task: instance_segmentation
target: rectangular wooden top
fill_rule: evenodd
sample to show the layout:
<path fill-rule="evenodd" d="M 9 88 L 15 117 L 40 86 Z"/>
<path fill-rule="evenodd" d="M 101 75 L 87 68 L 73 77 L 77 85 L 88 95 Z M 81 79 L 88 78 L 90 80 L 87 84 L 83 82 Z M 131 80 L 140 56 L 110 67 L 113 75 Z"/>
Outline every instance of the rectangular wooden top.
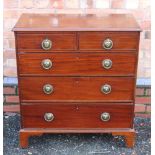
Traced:
<path fill-rule="evenodd" d="M 85 15 L 85 16 L 81 14 L 56 14 L 58 15 L 50 14 L 22 14 L 20 18 L 17 23 L 13 29 L 13 31 L 141 31 L 141 30 L 138 24 L 134 18 L 131 14 L 105 14 L 101 15 L 89 14 Z"/>

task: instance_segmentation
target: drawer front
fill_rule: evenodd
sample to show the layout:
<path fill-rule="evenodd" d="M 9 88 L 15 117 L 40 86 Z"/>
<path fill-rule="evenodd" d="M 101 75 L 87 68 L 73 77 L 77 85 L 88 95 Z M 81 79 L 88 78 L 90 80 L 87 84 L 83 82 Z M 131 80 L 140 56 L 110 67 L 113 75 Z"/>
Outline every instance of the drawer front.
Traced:
<path fill-rule="evenodd" d="M 136 53 L 104 53 L 80 53 L 82 54 L 76 53 L 68 53 L 64 54 L 62 53 L 58 54 L 54 53 L 46 54 L 48 53 L 36 54 L 31 53 L 29 54 L 18 54 L 19 60 L 19 74 L 22 75 L 28 75 L 33 74 L 37 75 L 60 76 L 66 76 L 64 75 L 71 76 L 123 76 L 131 76 L 135 75 L 136 61 L 137 57 Z"/>
<path fill-rule="evenodd" d="M 66 105 L 62 104 L 57 104 L 53 105 L 48 104 L 28 105 L 21 105 L 22 119 L 22 124 L 24 128 L 43 128 L 41 127 L 50 128 L 102 128 L 132 128 L 132 124 L 133 106 L 131 105 L 114 105 L 116 104 L 111 105 L 105 104 L 107 105 L 101 104 L 91 104 L 87 105 L 83 104 L 70 104 Z"/>
<path fill-rule="evenodd" d="M 112 77 L 20 77 L 20 91 L 21 101 L 24 102 L 36 102 L 40 101 L 45 102 L 51 101 L 49 102 L 66 102 L 74 102 L 72 101 L 79 102 L 88 102 L 90 101 L 95 102 L 93 101 L 102 102 L 107 101 L 111 102 L 115 101 L 117 102 L 121 101 L 126 102 L 130 102 L 133 100 L 134 94 L 134 90 L 135 78 L 123 77 L 118 78 Z"/>
<path fill-rule="evenodd" d="M 25 53 L 27 51 L 30 52 L 47 52 L 55 50 L 75 50 L 77 48 L 76 45 L 76 34 L 74 33 L 39 33 L 25 34 L 26 33 L 22 34 L 18 34 L 17 37 L 17 47 L 19 52 L 23 52 L 23 49 Z"/>
<path fill-rule="evenodd" d="M 125 50 L 138 50 L 139 34 L 138 32 L 90 32 L 81 32 L 79 35 L 79 49 L 82 50 L 97 50 L 108 51 L 113 50 L 115 51 L 120 50 L 118 51 Z"/>

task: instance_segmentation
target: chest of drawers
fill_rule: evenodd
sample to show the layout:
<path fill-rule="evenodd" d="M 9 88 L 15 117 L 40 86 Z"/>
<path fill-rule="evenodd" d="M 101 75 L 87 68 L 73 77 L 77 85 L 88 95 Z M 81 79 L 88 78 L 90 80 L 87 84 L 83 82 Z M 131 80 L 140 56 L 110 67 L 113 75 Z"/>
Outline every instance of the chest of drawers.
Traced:
<path fill-rule="evenodd" d="M 50 14 L 23 14 L 13 29 L 16 41 L 16 50 L 19 90 L 21 116 L 20 145 L 24 148 L 28 146 L 28 137 L 35 135 L 41 135 L 44 133 L 112 133 L 112 135 L 120 135 L 125 136 L 127 147 L 134 147 L 135 132 L 133 124 L 134 114 L 135 90 L 138 55 L 139 38 L 140 34 L 140 28 L 132 16 L 127 14 L 119 14 L 121 15 L 110 14 L 101 16 L 89 15 L 84 16 L 80 15 L 59 15 L 55 16 Z"/>

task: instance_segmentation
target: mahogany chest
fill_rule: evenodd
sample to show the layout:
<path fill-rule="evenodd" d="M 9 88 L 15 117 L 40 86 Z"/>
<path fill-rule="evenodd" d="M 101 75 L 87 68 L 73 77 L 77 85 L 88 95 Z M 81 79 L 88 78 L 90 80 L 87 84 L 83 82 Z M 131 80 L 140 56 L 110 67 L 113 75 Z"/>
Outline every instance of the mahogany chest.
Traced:
<path fill-rule="evenodd" d="M 44 133 L 112 133 L 112 135 L 120 135 L 125 136 L 127 147 L 134 147 L 135 133 L 133 123 L 134 115 L 135 93 L 136 78 L 137 72 L 138 53 L 140 32 L 140 28 L 132 15 L 126 14 L 108 14 L 100 16 L 94 15 L 67 15 L 37 14 L 23 14 L 13 29 L 16 41 L 16 50 L 19 90 L 21 118 L 20 141 L 21 148 L 28 147 L 28 137 L 35 135 L 41 135 Z"/>

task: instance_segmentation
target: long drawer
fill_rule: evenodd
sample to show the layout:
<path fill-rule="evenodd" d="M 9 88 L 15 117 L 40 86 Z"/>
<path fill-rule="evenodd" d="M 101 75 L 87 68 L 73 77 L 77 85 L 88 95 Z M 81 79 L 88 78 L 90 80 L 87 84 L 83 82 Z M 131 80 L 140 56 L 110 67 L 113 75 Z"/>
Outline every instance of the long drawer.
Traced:
<path fill-rule="evenodd" d="M 137 55 L 137 54 L 132 52 L 130 53 L 98 53 L 58 53 L 41 53 L 33 54 L 35 53 L 27 54 L 18 54 L 19 62 L 19 75 L 38 75 L 59 76 L 134 76 L 136 72 L 135 70 Z"/>
<path fill-rule="evenodd" d="M 133 101 L 134 95 L 134 90 L 135 78 L 125 77 L 119 77 L 121 78 L 115 77 L 20 77 L 19 83 L 20 85 L 20 93 L 21 101 L 24 102 L 36 102 L 40 101 L 45 102 L 51 101 L 52 102 L 74 102 L 72 101 L 79 102 L 92 102 L 96 101 L 101 102 L 129 102 Z"/>
<path fill-rule="evenodd" d="M 132 128 L 132 124 L 133 106 L 131 105 L 120 105 L 96 104 L 98 103 L 92 104 L 67 104 L 69 105 L 55 103 L 57 104 L 51 105 L 47 104 L 29 105 L 21 105 L 22 113 L 22 126 L 25 128 L 96 128 L 94 129 L 101 128 Z"/>

